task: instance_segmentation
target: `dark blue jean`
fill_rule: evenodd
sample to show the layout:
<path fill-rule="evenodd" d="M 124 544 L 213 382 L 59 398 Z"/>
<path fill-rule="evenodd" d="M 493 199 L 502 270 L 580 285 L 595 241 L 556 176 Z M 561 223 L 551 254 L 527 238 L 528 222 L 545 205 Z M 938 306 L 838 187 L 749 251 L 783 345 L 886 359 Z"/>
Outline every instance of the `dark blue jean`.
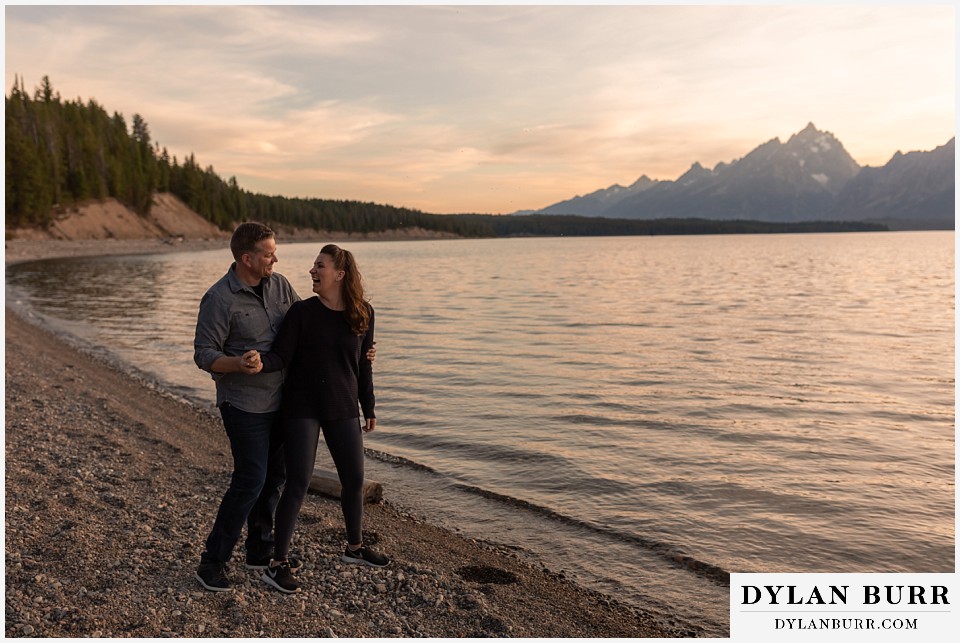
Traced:
<path fill-rule="evenodd" d="M 228 562 L 242 533 L 243 523 L 247 523 L 246 553 L 249 558 L 258 559 L 272 556 L 274 547 L 273 520 L 285 476 L 282 443 L 282 430 L 279 411 L 270 413 L 249 413 L 224 402 L 219 409 L 231 447 L 234 463 L 234 469 L 229 486 L 222 499 L 213 528 L 206 541 L 205 550 L 201 557 L 202 562 Z"/>

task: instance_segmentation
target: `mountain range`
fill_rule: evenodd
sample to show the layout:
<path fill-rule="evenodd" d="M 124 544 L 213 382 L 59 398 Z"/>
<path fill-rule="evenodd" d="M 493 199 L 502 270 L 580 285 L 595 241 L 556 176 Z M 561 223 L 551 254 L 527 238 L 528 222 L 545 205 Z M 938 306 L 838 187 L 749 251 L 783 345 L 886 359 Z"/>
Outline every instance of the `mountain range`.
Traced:
<path fill-rule="evenodd" d="M 644 175 L 628 187 L 616 185 L 521 214 L 559 214 L 625 219 L 694 218 L 716 220 L 750 220 L 776 222 L 825 221 L 866 221 L 882 223 L 893 229 L 953 229 L 955 213 L 955 138 L 931 151 L 903 153 L 898 151 L 884 167 L 861 167 L 832 133 L 819 130 L 811 123 L 784 143 L 777 138 L 762 144 L 742 158 L 709 169 L 696 162 L 677 180 L 654 180 Z"/>

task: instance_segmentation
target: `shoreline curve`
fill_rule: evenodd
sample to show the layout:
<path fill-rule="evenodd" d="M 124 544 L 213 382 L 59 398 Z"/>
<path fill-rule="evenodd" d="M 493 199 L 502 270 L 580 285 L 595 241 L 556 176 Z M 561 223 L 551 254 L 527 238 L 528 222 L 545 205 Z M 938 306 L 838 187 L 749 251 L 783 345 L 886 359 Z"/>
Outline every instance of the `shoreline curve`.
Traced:
<path fill-rule="evenodd" d="M 236 553 L 232 569 L 236 590 L 222 594 L 204 593 L 193 578 L 193 568 L 230 472 L 229 448 L 218 419 L 191 402 L 137 380 L 96 355 L 84 351 L 6 305 L 6 594 L 12 609 L 6 621 L 7 636 L 338 636 L 361 637 L 414 636 L 626 637 L 633 638 L 694 637 L 697 633 L 578 586 L 559 575 L 531 564 L 515 549 L 463 538 L 410 516 L 386 502 L 367 508 L 367 531 L 397 562 L 384 573 L 350 569 L 338 562 L 342 523 L 337 502 L 311 495 L 304 508 L 293 547 L 304 554 L 303 595 L 280 597 L 243 568 Z M 58 246 L 56 252 L 81 252 L 85 255 L 150 253 L 167 244 L 109 240 Z M 462 570 L 478 568 L 507 572 L 518 580 L 507 584 L 478 583 Z M 38 256 L 37 251 L 10 257 L 8 241 L 6 263 L 77 254 Z"/>

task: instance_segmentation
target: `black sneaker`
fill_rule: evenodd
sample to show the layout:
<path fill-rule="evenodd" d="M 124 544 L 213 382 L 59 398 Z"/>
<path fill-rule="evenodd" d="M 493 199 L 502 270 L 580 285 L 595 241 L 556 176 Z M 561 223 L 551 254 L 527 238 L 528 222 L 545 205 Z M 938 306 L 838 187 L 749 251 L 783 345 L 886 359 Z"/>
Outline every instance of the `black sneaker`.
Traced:
<path fill-rule="evenodd" d="M 195 577 L 206 590 L 213 591 L 231 591 L 231 584 L 226 575 L 226 564 L 221 562 L 208 562 L 199 564 Z"/>
<path fill-rule="evenodd" d="M 271 560 L 270 557 L 259 559 L 255 559 L 247 555 L 245 567 L 250 570 L 262 571 L 267 569 Z M 287 561 L 290 566 L 290 571 L 294 574 L 301 570 L 304 562 L 300 559 L 290 556 Z"/>
<path fill-rule="evenodd" d="M 266 570 L 261 577 L 262 581 L 271 586 L 284 593 L 296 593 L 300 591 L 299 585 L 292 577 L 290 565 L 288 561 L 282 561 L 278 566 L 268 566 Z"/>
<path fill-rule="evenodd" d="M 375 567 L 386 567 L 390 562 L 387 557 L 362 545 L 358 550 L 352 550 L 347 546 L 341 559 L 344 563 L 365 565 Z"/>

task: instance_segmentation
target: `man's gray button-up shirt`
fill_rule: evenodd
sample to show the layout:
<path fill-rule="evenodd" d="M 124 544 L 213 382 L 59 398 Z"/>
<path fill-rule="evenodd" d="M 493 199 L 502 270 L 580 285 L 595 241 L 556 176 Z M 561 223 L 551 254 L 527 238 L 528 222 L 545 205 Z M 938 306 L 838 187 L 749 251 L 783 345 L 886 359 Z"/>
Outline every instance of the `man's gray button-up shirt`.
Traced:
<path fill-rule="evenodd" d="M 234 263 L 224 276 L 207 290 L 200 302 L 194 345 L 194 360 L 198 367 L 211 373 L 216 383 L 216 403 L 218 407 L 225 402 L 241 410 L 253 413 L 264 413 L 279 410 L 284 372 L 249 374 L 239 373 L 215 373 L 211 371 L 212 364 L 221 356 L 239 356 L 251 349 L 268 353 L 285 314 L 292 304 L 300 299 L 286 278 L 276 272 L 263 280 L 263 297 L 258 296 L 253 288 L 241 282 L 235 273 Z"/>

